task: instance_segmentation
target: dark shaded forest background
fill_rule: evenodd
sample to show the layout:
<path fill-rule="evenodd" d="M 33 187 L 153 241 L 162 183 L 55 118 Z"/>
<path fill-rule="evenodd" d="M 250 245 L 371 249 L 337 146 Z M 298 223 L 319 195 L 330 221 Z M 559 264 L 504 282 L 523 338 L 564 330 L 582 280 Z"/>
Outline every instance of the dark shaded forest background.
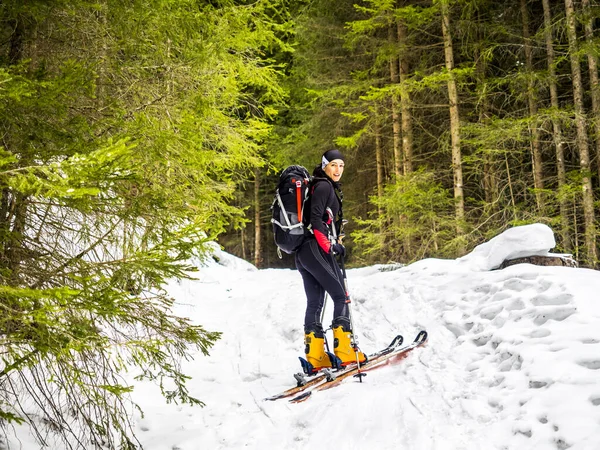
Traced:
<path fill-rule="evenodd" d="M 348 156 L 343 183 L 345 216 L 349 219 L 349 263 L 356 265 L 393 261 L 407 263 L 428 256 L 456 258 L 510 226 L 534 222 L 547 223 L 555 232 L 558 241 L 555 251 L 573 253 L 583 266 L 595 267 L 597 259 L 597 223 L 600 162 L 597 25 L 599 11 L 597 2 L 531 1 L 324 1 L 299 4 L 290 13 L 294 23 L 291 52 L 277 57 L 283 65 L 286 104 L 280 108 L 268 143 L 268 163 L 235 196 L 238 207 L 248 206 L 246 228 L 229 231 L 219 239 L 225 249 L 262 267 L 293 266 L 293 258 L 286 255 L 280 261 L 273 246 L 269 210 L 278 171 L 287 164 L 300 163 L 312 170 L 322 152 L 335 146 Z"/>

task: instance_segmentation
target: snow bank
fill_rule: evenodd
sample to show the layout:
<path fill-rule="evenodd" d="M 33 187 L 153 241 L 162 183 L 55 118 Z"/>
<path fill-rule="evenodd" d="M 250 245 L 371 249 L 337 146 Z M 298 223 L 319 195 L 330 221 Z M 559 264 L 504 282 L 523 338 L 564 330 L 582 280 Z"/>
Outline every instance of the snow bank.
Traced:
<path fill-rule="evenodd" d="M 213 261 L 220 265 L 228 268 L 234 271 L 245 271 L 254 272 L 258 270 L 254 265 L 240 258 L 223 251 L 218 243 L 214 242 L 210 242 L 208 246 L 211 250 L 211 254 L 207 256 L 204 260 L 200 260 L 196 261 L 199 266 L 208 267 Z"/>
<path fill-rule="evenodd" d="M 556 244 L 553 231 L 547 225 L 541 224 L 532 224 L 511 228 L 485 243 L 478 246 L 469 254 L 457 260 L 458 267 L 468 267 L 469 270 L 478 271 L 488 271 L 497 268 L 506 260 L 529 256 L 539 255 L 540 256 L 548 255 L 549 252 Z"/>

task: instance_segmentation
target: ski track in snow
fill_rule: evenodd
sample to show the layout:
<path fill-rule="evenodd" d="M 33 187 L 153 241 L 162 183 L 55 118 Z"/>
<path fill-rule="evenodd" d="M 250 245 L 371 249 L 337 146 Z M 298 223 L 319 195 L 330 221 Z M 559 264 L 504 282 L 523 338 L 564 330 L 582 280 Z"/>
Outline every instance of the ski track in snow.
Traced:
<path fill-rule="evenodd" d="M 600 450 L 600 279 L 599 271 L 521 264 L 490 272 L 485 262 L 503 260 L 497 253 L 489 256 L 490 249 L 521 255 L 522 249 L 503 246 L 491 241 L 475 251 L 477 265 L 464 258 L 454 261 L 428 259 L 397 270 L 381 271 L 381 265 L 347 271 L 354 321 L 361 348 L 368 353 L 383 348 L 400 332 L 409 343 L 420 329 L 427 329 L 430 340 L 399 364 L 370 372 L 362 384 L 352 379 L 331 390 L 316 393 L 306 402 L 291 405 L 286 399 L 270 402 L 262 400 L 295 384 L 291 374 L 300 370 L 297 356 L 303 356 L 303 321 L 305 301 L 300 274 L 291 270 L 258 270 L 231 255 L 219 252 L 220 264 L 210 263 L 200 270 L 197 280 L 172 281 L 168 290 L 178 300 L 176 312 L 192 318 L 207 329 L 224 332 L 207 357 L 201 355 L 183 364 L 184 372 L 193 377 L 188 383 L 191 394 L 207 404 L 204 408 L 165 404 L 156 386 L 147 382 L 136 385 L 134 397 L 146 414 L 135 416 L 135 428 L 146 450 L 265 449 L 302 449 L 329 446 L 346 449 L 463 450 Z M 332 302 L 327 302 L 324 325 L 331 323 Z M 538 239 L 536 251 L 540 252 L 545 241 Z"/>

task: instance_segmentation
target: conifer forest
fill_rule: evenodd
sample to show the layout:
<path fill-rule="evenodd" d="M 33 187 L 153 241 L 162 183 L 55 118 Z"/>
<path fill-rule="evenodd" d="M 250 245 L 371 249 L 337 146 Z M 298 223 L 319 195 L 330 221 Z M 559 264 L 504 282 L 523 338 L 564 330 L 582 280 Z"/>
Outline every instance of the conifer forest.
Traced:
<path fill-rule="evenodd" d="M 324 151 L 337 147 L 347 156 L 343 184 L 348 264 L 407 263 L 429 257 L 456 258 L 513 225 L 544 222 L 555 231 L 558 252 L 573 254 L 582 267 L 598 268 L 600 239 L 600 2 L 587 0 L 0 0 L 0 428 L 9 433 L 11 423 L 28 423 L 42 444 L 50 431 L 71 445 L 137 448 L 129 420 L 128 386 L 122 376 L 125 367 L 137 367 L 143 378 L 159 382 L 166 400 L 202 405 L 188 390 L 178 363 L 193 346 L 206 354 L 220 335 L 170 313 L 172 300 L 162 288 L 167 279 L 189 276 L 190 258 L 208 254 L 213 242 L 260 267 L 293 267 L 293 257 L 278 258 L 273 240 L 270 208 L 281 169 L 299 163 L 312 171 Z M 29 407 L 34 404 L 42 421 L 32 420 Z"/>

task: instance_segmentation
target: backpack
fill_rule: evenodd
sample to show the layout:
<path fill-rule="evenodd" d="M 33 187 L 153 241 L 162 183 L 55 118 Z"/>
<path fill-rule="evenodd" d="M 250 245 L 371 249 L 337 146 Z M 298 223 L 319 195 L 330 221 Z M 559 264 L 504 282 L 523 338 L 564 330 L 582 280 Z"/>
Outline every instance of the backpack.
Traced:
<path fill-rule="evenodd" d="M 277 245 L 279 258 L 281 258 L 281 250 L 289 254 L 294 253 L 304 241 L 304 230 L 303 218 L 304 204 L 308 194 L 308 190 L 311 178 L 309 173 L 305 167 L 296 165 L 288 166 L 281 174 L 275 193 L 275 197 L 272 206 L 272 217 L 271 222 L 273 226 L 275 244 Z"/>

